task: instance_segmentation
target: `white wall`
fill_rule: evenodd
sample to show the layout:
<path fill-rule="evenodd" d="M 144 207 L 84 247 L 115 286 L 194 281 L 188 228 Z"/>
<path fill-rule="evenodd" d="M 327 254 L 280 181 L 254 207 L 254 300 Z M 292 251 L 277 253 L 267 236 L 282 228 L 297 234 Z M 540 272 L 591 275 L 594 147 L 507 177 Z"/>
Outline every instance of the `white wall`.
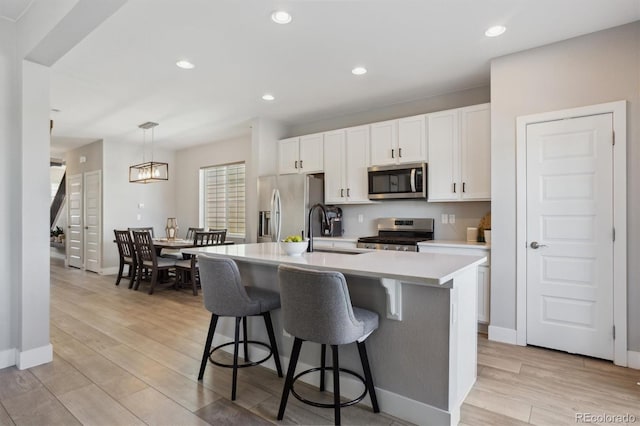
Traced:
<path fill-rule="evenodd" d="M 114 242 L 114 229 L 126 229 L 130 227 L 138 227 L 153 226 L 156 236 L 164 236 L 167 217 L 177 217 L 180 228 L 185 230 L 188 225 L 181 220 L 176 194 L 183 191 L 178 182 L 181 171 L 174 152 L 154 148 L 154 160 L 169 163 L 169 180 L 165 182 L 159 182 L 146 184 L 129 183 L 129 165 L 142 163 L 142 145 L 134 145 L 114 140 L 104 139 L 103 144 L 103 263 L 102 267 L 105 273 L 115 273 L 114 269 L 119 263 L 117 248 Z M 149 152 L 147 147 L 147 156 Z"/>
<path fill-rule="evenodd" d="M 173 175 L 176 183 L 176 208 L 175 213 L 180 225 L 180 235 L 184 235 L 188 227 L 194 227 L 199 225 L 199 172 L 202 167 L 245 161 L 247 171 L 251 170 L 251 136 L 232 139 L 189 148 L 176 152 L 175 157 L 176 171 Z M 247 207 L 247 237 L 253 236 L 251 224 L 257 221 Z M 250 184 L 248 175 L 246 186 Z"/>
<path fill-rule="evenodd" d="M 36 364 L 51 360 L 49 337 L 49 211 L 50 204 L 49 163 L 49 118 L 50 114 L 49 89 L 49 68 L 27 61 L 22 61 L 22 106 L 21 117 L 22 137 L 20 166 L 22 171 L 22 179 L 12 179 L 12 184 L 21 189 L 21 196 L 19 204 L 21 211 L 20 220 L 12 223 L 21 227 L 21 237 L 13 243 L 16 252 L 20 246 L 21 257 L 17 265 L 21 265 L 20 279 L 14 284 L 20 284 L 19 297 L 19 317 L 20 331 L 17 346 L 21 353 L 42 348 L 47 352 L 46 359 L 39 359 Z M 35 364 L 30 361 L 18 358 L 17 363 L 20 368 L 27 368 Z"/>
<path fill-rule="evenodd" d="M 640 216 L 636 213 L 640 208 L 640 21 L 630 24 L 503 57 L 493 60 L 491 66 L 492 166 L 492 270 L 491 325 L 511 329 L 516 327 L 516 168 L 516 117 L 524 115 L 620 100 L 628 100 L 627 134 L 628 172 L 628 314 L 629 318 L 628 343 L 630 350 L 640 351 L 640 261 Z"/>
<path fill-rule="evenodd" d="M 4 271 L 5 279 L 0 280 L 0 355 L 15 348 L 16 332 L 14 312 L 12 308 L 15 303 L 13 288 L 17 282 L 17 277 L 11 244 L 19 235 L 19 231 L 12 220 L 17 219 L 15 192 L 12 190 L 14 173 L 19 171 L 16 164 L 18 155 L 16 140 L 19 136 L 16 111 L 18 103 L 16 92 L 18 85 L 15 70 L 17 66 L 15 26 L 8 21 L 0 20 L 0 80 L 0 124 L 0 157 L 0 203 L 3 207 L 0 211 L 0 227 L 8 232 L 9 238 L 0 238 L 0 270 Z"/>
<path fill-rule="evenodd" d="M 377 108 L 362 112 L 325 119 L 290 127 L 286 137 L 297 136 L 367 124 L 382 121 L 438 111 L 485 103 L 490 100 L 490 90 L 489 86 L 475 88 L 416 100 Z"/>

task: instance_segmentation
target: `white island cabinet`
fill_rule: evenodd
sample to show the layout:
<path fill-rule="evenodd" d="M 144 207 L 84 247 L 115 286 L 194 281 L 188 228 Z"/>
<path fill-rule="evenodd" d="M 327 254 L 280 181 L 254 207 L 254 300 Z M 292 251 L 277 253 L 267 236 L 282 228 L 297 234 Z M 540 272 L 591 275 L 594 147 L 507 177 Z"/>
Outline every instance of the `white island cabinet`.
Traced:
<path fill-rule="evenodd" d="M 226 256 L 237 261 L 244 284 L 279 291 L 277 276 L 277 265 L 284 264 L 320 270 L 340 271 L 346 276 L 352 304 L 379 313 L 380 327 L 367 339 L 368 353 L 381 410 L 404 420 L 418 424 L 454 425 L 459 423 L 461 405 L 476 380 L 477 342 L 476 306 L 477 266 L 486 261 L 486 257 L 420 253 L 392 252 L 376 250 L 357 254 L 332 253 L 322 252 L 304 253 L 300 256 L 286 256 L 277 243 L 215 246 L 183 250 L 189 254 Z M 282 331 L 281 311 L 275 310 L 272 315 L 280 352 L 287 365 L 293 339 Z M 360 372 L 361 364 L 356 351 L 345 348 L 340 354 L 342 366 Z M 361 385 L 346 377 L 341 377 L 341 389 L 345 397 L 356 397 L 361 391 Z M 260 340 L 267 338 L 261 322 L 249 323 L 251 339 Z M 317 353 L 301 353 L 301 367 L 317 366 Z M 231 323 L 222 320 L 221 329 L 230 335 Z M 260 356 L 260 348 L 255 348 L 256 358 Z M 273 368 L 273 362 L 264 364 Z"/>
<path fill-rule="evenodd" d="M 486 262 L 478 266 L 478 303 L 477 310 L 478 314 L 477 319 L 479 323 L 488 324 L 490 320 L 490 291 L 491 287 L 490 276 L 491 254 L 490 246 L 485 243 L 468 242 L 462 241 L 434 240 L 430 241 L 418 243 L 419 251 L 426 253 L 487 256 Z"/>

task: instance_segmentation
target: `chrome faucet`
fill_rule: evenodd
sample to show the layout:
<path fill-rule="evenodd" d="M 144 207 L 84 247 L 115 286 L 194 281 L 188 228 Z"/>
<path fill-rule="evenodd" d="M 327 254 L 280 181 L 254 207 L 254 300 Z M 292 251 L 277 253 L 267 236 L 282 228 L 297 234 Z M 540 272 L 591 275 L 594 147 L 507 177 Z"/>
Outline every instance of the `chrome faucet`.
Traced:
<path fill-rule="evenodd" d="M 325 227 L 328 222 L 327 212 L 325 205 L 321 203 L 317 203 L 311 207 L 309 211 L 308 224 L 309 228 L 308 229 L 308 234 L 309 242 L 307 252 L 313 252 L 313 232 L 312 219 L 313 213 L 316 208 L 320 208 L 322 213 L 322 223 Z"/>

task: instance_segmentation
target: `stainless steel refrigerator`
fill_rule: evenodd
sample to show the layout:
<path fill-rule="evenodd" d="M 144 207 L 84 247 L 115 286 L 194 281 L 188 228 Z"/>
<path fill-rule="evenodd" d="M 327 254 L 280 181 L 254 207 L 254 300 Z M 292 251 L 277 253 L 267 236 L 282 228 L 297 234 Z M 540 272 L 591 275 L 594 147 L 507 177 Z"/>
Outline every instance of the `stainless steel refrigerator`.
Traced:
<path fill-rule="evenodd" d="M 306 238 L 308 230 L 307 222 L 309 208 L 315 204 L 324 202 L 324 174 L 301 175 L 292 174 L 290 175 L 266 176 L 258 178 L 258 207 L 259 213 L 258 242 L 275 242 L 283 239 L 290 235 L 299 235 L 303 230 Z M 320 235 L 320 221 L 313 219 L 314 229 L 314 235 Z"/>

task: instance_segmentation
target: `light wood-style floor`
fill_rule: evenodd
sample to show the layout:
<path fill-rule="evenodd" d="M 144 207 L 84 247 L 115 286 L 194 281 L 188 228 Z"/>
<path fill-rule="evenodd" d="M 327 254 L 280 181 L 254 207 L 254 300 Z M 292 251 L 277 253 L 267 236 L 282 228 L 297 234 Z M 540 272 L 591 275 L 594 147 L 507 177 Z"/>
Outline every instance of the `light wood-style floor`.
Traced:
<path fill-rule="evenodd" d="M 260 367 L 241 370 L 237 401 L 229 401 L 230 371 L 209 365 L 202 385 L 196 380 L 203 343 L 210 318 L 199 297 L 193 297 L 189 291 L 164 290 L 150 296 L 143 291 L 135 292 L 127 289 L 128 282 L 123 280 L 120 287 L 114 287 L 114 276 L 103 277 L 62 266 L 59 260 L 52 258 L 51 279 L 51 338 L 54 349 L 54 362 L 20 372 L 14 367 L 0 370 L 0 425 L 67 425 L 80 424 L 113 425 L 147 424 L 156 425 L 258 425 L 274 423 L 283 382 L 270 370 Z M 576 413 L 607 414 L 632 414 L 640 421 L 640 371 L 616 367 L 609 362 L 537 348 L 511 346 L 488 341 L 485 336 L 479 335 L 478 380 L 462 408 L 461 425 L 516 425 L 525 424 L 548 425 L 576 424 Z M 284 424 L 332 424 L 332 411 L 307 406 L 290 397 Z M 390 416 L 373 414 L 367 407 L 356 406 L 343 409 L 343 424 L 400 426 L 406 424 Z"/>

